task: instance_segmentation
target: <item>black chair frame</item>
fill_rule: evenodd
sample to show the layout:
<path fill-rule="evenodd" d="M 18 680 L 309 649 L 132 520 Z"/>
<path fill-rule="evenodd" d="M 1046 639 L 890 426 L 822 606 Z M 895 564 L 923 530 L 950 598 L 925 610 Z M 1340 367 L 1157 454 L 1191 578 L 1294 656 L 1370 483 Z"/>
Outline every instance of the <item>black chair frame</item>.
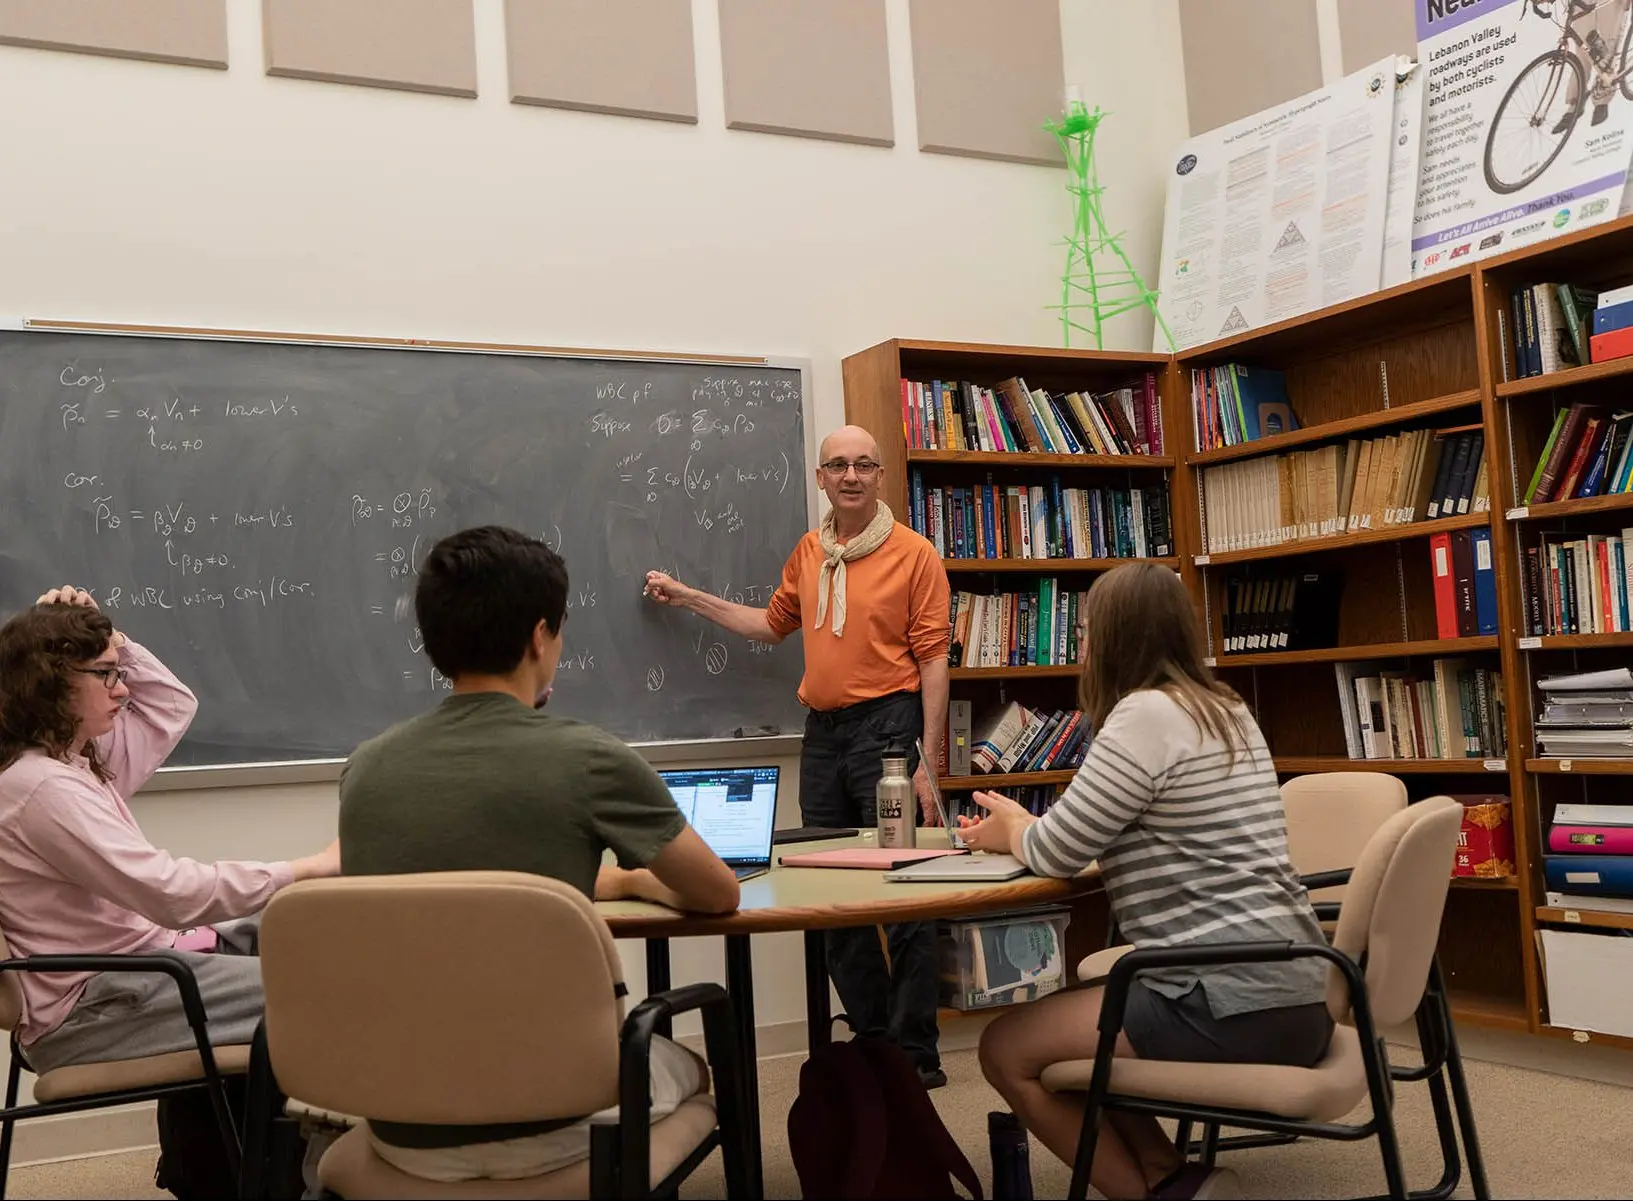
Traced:
<path fill-rule="evenodd" d="M 207 1031 L 206 1011 L 193 971 L 181 958 L 158 954 L 98 955 L 45 954 L 0 961 L 0 972 L 90 972 L 159 973 L 171 977 L 180 992 L 184 1015 L 193 1034 L 202 1069 L 200 1079 L 126 1089 L 21 1106 L 16 1104 L 26 1057 L 14 1032 L 10 1041 L 10 1060 L 4 1106 L 0 1111 L 0 1200 L 5 1194 L 15 1124 L 21 1120 L 101 1109 L 133 1102 L 154 1100 L 173 1094 L 201 1088 L 208 1091 L 230 1167 L 237 1172 L 240 1167 L 240 1141 Z"/>
<path fill-rule="evenodd" d="M 1390 1198 L 1409 1198 L 1393 1120 L 1393 1082 L 1384 1042 L 1376 1029 L 1361 967 L 1350 957 L 1325 944 L 1263 941 L 1132 950 L 1113 965 L 1105 986 L 1099 1022 L 1100 1033 L 1068 1195 L 1072 1201 L 1085 1199 L 1103 1112 L 1112 1109 L 1211 1125 L 1215 1130 L 1225 1125 L 1272 1134 L 1303 1136 L 1342 1141 L 1377 1139 Z M 1129 987 L 1139 971 L 1159 968 L 1204 967 L 1254 963 L 1286 963 L 1305 958 L 1322 958 L 1339 970 L 1346 983 L 1363 1062 L 1372 1117 L 1359 1125 L 1291 1119 L 1267 1113 L 1112 1093 L 1109 1088 L 1117 1039 L 1122 1031 Z"/>
<path fill-rule="evenodd" d="M 721 1148 L 727 1197 L 732 1201 L 750 1201 L 751 1127 L 747 1121 L 746 1076 L 739 1049 L 732 1001 L 724 988 L 708 982 L 669 989 L 647 997 L 624 1019 L 620 1042 L 618 1122 L 590 1126 L 590 1196 L 595 1199 L 636 1198 L 663 1201 L 677 1196 L 679 1187 L 717 1146 Z M 700 1010 L 703 1022 L 706 1057 L 712 1075 L 717 1111 L 717 1128 L 656 1187 L 650 1187 L 650 1066 L 652 1038 L 678 1014 Z M 243 1201 L 267 1201 L 273 1124 L 281 1119 L 285 1098 L 272 1071 L 263 1020 L 252 1045 L 244 1151 L 239 1194 Z"/>

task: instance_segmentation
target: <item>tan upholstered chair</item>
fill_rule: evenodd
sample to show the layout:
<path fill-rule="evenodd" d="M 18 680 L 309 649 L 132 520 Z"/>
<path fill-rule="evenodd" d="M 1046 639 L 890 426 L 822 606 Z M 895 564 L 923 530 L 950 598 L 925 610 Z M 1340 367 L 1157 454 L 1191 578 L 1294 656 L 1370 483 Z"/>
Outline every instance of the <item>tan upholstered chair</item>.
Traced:
<path fill-rule="evenodd" d="M 1102 1006 L 1097 1057 L 1052 1065 L 1043 1072 L 1042 1084 L 1053 1092 L 1087 1091 L 1085 1119 L 1069 1195 L 1075 1201 L 1085 1196 L 1103 1110 L 1116 1109 L 1256 1130 L 1342 1140 L 1377 1139 L 1390 1197 L 1408 1196 L 1393 1122 L 1390 1065 L 1379 1027 L 1403 1022 L 1417 1013 L 1430 977 L 1462 810 L 1451 798 L 1437 797 L 1419 802 L 1387 820 L 1367 844 L 1350 878 L 1331 945 L 1266 942 L 1151 948 L 1127 952 L 1111 969 Z M 1286 962 L 1309 956 L 1328 961 L 1327 1005 L 1337 1024 L 1327 1056 L 1313 1068 L 1260 1065 L 1187 1063 L 1113 1058 L 1130 984 L 1140 970 L 1163 967 Z M 1369 1099 L 1373 1116 L 1358 1125 L 1337 1122 L 1363 1099 Z"/>
<path fill-rule="evenodd" d="M 4 1196 L 15 1123 L 23 1120 L 117 1106 L 195 1088 L 209 1090 L 229 1164 L 238 1165 L 240 1146 L 221 1076 L 246 1072 L 251 1052 L 248 1046 L 211 1047 L 206 1034 L 205 1011 L 194 975 L 183 960 L 167 955 L 39 955 L 14 959 L 0 931 L 0 1028 L 10 1033 L 10 1062 L 4 1107 L 0 1112 L 0 1197 Z M 17 1105 L 22 1073 L 28 1066 L 15 1032 L 24 1013 L 23 993 L 15 973 L 22 972 L 121 972 L 160 973 L 170 976 L 182 994 L 184 1010 L 197 1042 L 197 1050 L 58 1068 L 35 1078 L 33 1105 Z"/>
<path fill-rule="evenodd" d="M 268 905 L 259 931 L 267 1012 L 255 1045 L 246 1131 L 244 1196 L 261 1196 L 267 1133 L 284 1094 L 324 1110 L 399 1122 L 454 1125 L 578 1119 L 619 1105 L 617 1120 L 593 1127 L 591 1160 L 528 1179 L 439 1183 L 405 1174 L 378 1157 L 360 1125 L 327 1150 L 318 1168 L 325 1189 L 344 1198 L 642 1197 L 668 1194 L 718 1145 L 724 1152 L 728 1196 L 746 1198 L 742 1074 L 728 996 L 718 985 L 700 983 L 651 996 L 624 1019 L 622 966 L 607 927 L 584 896 L 559 880 L 512 872 L 445 872 L 307 881 L 284 889 Z M 691 1098 L 661 1122 L 649 1119 L 649 1053 L 654 1027 L 664 1018 L 701 1009 L 715 1093 Z"/>

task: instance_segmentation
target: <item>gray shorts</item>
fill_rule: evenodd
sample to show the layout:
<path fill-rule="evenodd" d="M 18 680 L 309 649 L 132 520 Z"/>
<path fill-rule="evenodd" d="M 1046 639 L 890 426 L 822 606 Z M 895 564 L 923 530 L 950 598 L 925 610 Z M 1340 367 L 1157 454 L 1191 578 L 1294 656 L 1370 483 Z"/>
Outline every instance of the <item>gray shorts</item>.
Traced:
<path fill-rule="evenodd" d="M 29 1068 L 39 1073 L 74 1064 L 121 1060 L 195 1049 L 197 1043 L 183 1012 L 179 989 L 170 976 L 159 973 L 102 972 L 91 977 L 73 1008 L 61 1024 L 23 1049 Z M 186 962 L 193 970 L 205 1008 L 208 1038 L 213 1046 L 249 1045 L 264 1008 L 260 962 L 253 955 L 258 927 L 258 917 L 217 926 L 222 939 L 217 953 L 161 951 Z"/>
<path fill-rule="evenodd" d="M 1334 1024 L 1323 1002 L 1242 1013 L 1221 1018 L 1213 1015 L 1201 982 L 1180 998 L 1170 998 L 1149 989 L 1136 978 L 1129 990 L 1123 1030 L 1139 1058 L 1183 1062 L 1252 1063 L 1312 1067 L 1326 1054 Z"/>

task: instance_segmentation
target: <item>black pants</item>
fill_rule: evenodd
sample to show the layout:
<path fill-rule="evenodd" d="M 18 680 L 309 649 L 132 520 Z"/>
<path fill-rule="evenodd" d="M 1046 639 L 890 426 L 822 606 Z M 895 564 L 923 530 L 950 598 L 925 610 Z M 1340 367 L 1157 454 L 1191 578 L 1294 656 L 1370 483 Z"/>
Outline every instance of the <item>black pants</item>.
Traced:
<path fill-rule="evenodd" d="M 887 964 L 875 927 L 828 931 L 826 944 L 828 970 L 857 1033 L 891 1038 L 921 1069 L 939 1068 L 937 1021 L 938 967 L 934 922 L 914 922 L 885 927 L 891 961 Z M 828 712 L 811 711 L 807 717 L 801 761 L 800 800 L 804 824 L 868 828 L 876 825 L 875 796 L 885 750 L 892 743 L 907 749 L 909 773 L 917 769 L 913 742 L 922 735 L 922 702 L 918 692 L 901 692 Z M 917 823 L 917 803 L 910 806 Z"/>

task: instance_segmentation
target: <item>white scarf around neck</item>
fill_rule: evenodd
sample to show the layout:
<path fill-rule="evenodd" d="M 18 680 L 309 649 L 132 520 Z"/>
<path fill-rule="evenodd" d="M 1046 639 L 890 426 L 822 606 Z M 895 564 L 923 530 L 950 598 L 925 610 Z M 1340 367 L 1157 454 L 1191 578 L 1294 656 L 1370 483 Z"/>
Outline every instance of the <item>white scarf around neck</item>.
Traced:
<path fill-rule="evenodd" d="M 883 501 L 879 501 L 873 519 L 859 535 L 842 545 L 837 540 L 834 509 L 830 509 L 823 517 L 819 530 L 820 544 L 825 556 L 819 575 L 815 627 L 820 630 L 831 606 L 832 613 L 832 632 L 835 637 L 842 636 L 846 619 L 846 563 L 864 557 L 879 548 L 890 536 L 895 524 L 893 513 Z M 830 584 L 832 595 L 831 605 L 829 600 Z"/>

